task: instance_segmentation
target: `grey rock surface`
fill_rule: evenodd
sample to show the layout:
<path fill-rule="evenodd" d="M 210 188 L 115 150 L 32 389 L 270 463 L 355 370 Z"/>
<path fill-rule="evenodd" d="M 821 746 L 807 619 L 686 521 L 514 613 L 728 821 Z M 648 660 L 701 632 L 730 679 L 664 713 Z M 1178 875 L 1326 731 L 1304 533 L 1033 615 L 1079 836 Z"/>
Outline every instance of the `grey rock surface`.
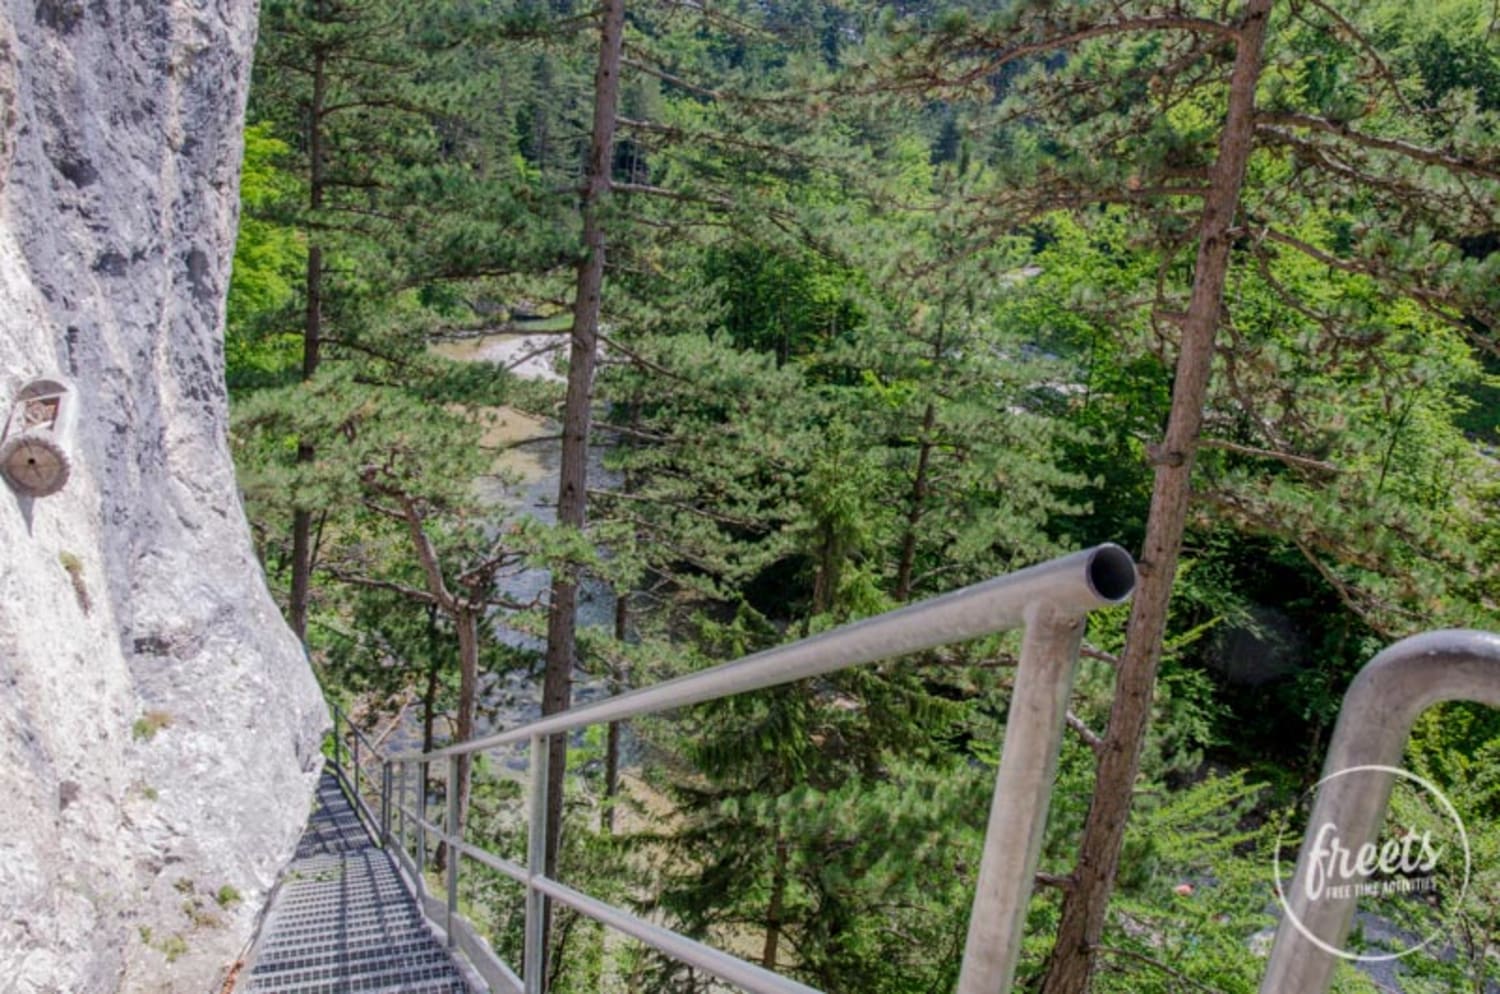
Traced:
<path fill-rule="evenodd" d="M 312 674 L 269 598 L 240 506 L 227 445 L 222 322 L 236 214 L 240 136 L 256 14 L 254 0 L 0 0 L 0 411 L 33 376 L 68 376 L 79 392 L 71 479 L 55 496 L 29 500 L 0 483 L 0 992 L 209 991 L 243 950 L 278 869 L 290 855 L 309 810 L 327 716 Z"/>

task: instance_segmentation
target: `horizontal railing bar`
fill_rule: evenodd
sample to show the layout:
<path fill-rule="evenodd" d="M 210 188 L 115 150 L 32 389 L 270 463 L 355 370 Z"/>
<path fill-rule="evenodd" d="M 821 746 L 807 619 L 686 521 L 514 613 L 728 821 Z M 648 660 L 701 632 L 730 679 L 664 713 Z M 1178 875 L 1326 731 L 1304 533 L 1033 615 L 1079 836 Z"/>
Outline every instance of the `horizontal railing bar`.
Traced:
<path fill-rule="evenodd" d="M 526 868 L 466 842 L 460 842 L 454 847 L 459 853 L 511 878 L 524 885 L 529 883 L 531 876 Z"/>
<path fill-rule="evenodd" d="M 336 704 L 331 704 L 330 708 L 335 718 L 335 730 L 341 718 L 342 722 L 360 740 L 364 747 L 374 753 L 382 761 L 386 758 L 381 751 L 353 721 L 351 716 Z"/>
<path fill-rule="evenodd" d="M 345 715 L 345 723 L 366 749 L 373 754 L 377 761 L 383 762 L 387 758 L 380 748 L 373 743 L 364 732 L 360 729 Z"/>
<path fill-rule="evenodd" d="M 701 969 L 752 994 L 821 994 L 814 989 L 622 911 L 546 877 L 533 877 L 530 887 L 591 918 L 633 937 L 687 965 Z"/>
<path fill-rule="evenodd" d="M 1063 616 L 1081 616 L 1091 610 L 1123 601 L 1135 584 L 1134 560 L 1117 545 L 1107 543 L 763 652 L 534 721 L 520 727 L 422 755 L 401 757 L 401 761 L 432 760 L 489 749 L 599 723 L 623 720 L 773 686 L 885 658 L 899 656 L 1020 627 L 1030 606 L 1044 603 Z"/>
<path fill-rule="evenodd" d="M 600 701 L 477 740 L 455 744 L 428 753 L 384 754 L 336 708 L 353 733 L 352 765 L 361 751 L 386 767 L 450 760 L 450 790 L 456 757 L 529 740 L 532 751 L 534 785 L 545 782 L 545 745 L 547 737 L 590 725 L 653 714 L 1022 627 L 1052 624 L 1071 632 L 1072 648 L 1063 661 L 1076 664 L 1084 614 L 1126 600 L 1136 583 L 1135 563 L 1120 546 L 1106 544 L 708 669 Z M 504 965 L 456 908 L 463 858 L 468 857 L 524 886 L 527 897 L 527 963 L 540 962 L 538 933 L 543 895 L 637 940 L 688 966 L 697 968 L 753 994 L 819 994 L 814 989 L 617 908 L 543 875 L 535 847 L 546 827 L 533 822 L 530 865 L 526 868 L 448 834 L 455 817 L 452 806 L 443 826 L 426 819 L 425 778 L 414 808 L 382 795 L 382 810 L 400 818 L 402 838 L 414 823 L 419 843 L 428 837 L 449 847 L 448 892 L 440 902 L 429 891 L 419 870 L 428 860 L 424 851 L 414 860 L 398 846 L 397 861 L 413 880 L 426 919 L 447 921 L 449 943 L 465 946 L 471 963 L 483 962 L 487 981 L 529 990 L 537 984 L 530 965 L 524 982 Z M 364 820 L 373 823 L 373 815 L 340 767 L 339 774 Z M 1033 852 L 1021 878 L 1028 882 L 1036 864 Z M 966 971 L 976 943 L 971 933 L 965 954 Z M 1055 764 L 1056 735 L 1047 741 Z M 1013 958 L 1000 957 L 1004 970 L 1013 968 Z M 984 903 L 976 898 L 974 915 L 980 914 Z M 533 811 L 546 809 L 534 795 Z M 1067 686 L 1059 682 L 1061 698 L 1065 702 Z"/>
<path fill-rule="evenodd" d="M 411 809 L 397 803 L 396 809 L 409 817 L 416 825 L 437 836 L 439 841 L 445 843 L 449 842 L 445 829 L 435 823 L 427 821 L 418 815 Z"/>

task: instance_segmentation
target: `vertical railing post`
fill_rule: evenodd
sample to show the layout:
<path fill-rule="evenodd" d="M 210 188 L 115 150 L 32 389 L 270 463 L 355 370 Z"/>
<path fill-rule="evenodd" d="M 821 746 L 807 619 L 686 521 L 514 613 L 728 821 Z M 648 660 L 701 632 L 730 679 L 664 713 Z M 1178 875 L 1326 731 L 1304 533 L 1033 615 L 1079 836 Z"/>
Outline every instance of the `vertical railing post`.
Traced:
<path fill-rule="evenodd" d="M 333 727 L 332 731 L 333 741 L 333 759 L 336 771 L 341 774 L 343 770 L 341 755 L 341 743 L 340 728 L 341 712 L 336 704 L 331 709 Z"/>
<path fill-rule="evenodd" d="M 427 863 L 427 836 L 426 825 L 428 820 L 427 803 L 429 763 L 425 760 L 417 764 L 418 772 L 418 780 L 416 788 L 417 838 L 418 850 L 416 856 L 417 882 L 419 893 L 426 893 L 425 874 Z"/>
<path fill-rule="evenodd" d="M 446 859 L 447 921 L 447 943 L 451 949 L 455 944 L 454 919 L 457 909 L 460 854 L 458 848 L 462 834 L 459 811 L 461 787 L 460 783 L 461 757 L 455 754 L 448 758 L 447 818 L 445 826 Z"/>
<path fill-rule="evenodd" d="M 958 986 L 958 994 L 1008 994 L 1011 988 L 1053 790 L 1069 700 L 1085 623 L 1083 618 L 1060 615 L 1048 605 L 1038 603 L 1028 608 L 1019 664 L 1016 671 L 995 788 Z"/>
<path fill-rule="evenodd" d="M 531 777 L 528 846 L 528 872 L 533 881 L 545 874 L 546 841 L 548 829 L 548 742 L 546 736 L 538 735 L 531 738 L 530 773 Z M 523 965 L 524 981 L 524 994 L 543 994 L 545 967 L 543 960 L 545 945 L 545 896 L 529 881 L 525 897 L 525 928 Z"/>
<path fill-rule="evenodd" d="M 382 845 L 388 848 L 391 842 L 392 824 L 391 795 L 393 784 L 393 772 L 391 760 L 387 759 L 382 762 L 380 797 L 381 801 L 380 816 L 381 823 L 380 828 Z"/>
<path fill-rule="evenodd" d="M 1468 630 L 1439 630 L 1408 637 L 1390 646 L 1365 665 L 1351 683 L 1343 699 L 1290 885 L 1285 888 L 1277 881 L 1283 911 L 1259 990 L 1263 994 L 1324 994 L 1330 987 L 1357 910 L 1357 886 L 1308 886 L 1320 855 L 1316 839 L 1331 828 L 1333 846 L 1353 855 L 1379 842 L 1397 769 L 1415 721 L 1430 706 L 1441 701 L 1472 701 L 1500 709 L 1500 634 Z M 1445 853 L 1444 860 L 1464 860 L 1466 880 L 1472 852 Z M 1369 884 L 1370 874 L 1362 873 L 1345 884 Z"/>
<path fill-rule="evenodd" d="M 400 768 L 399 787 L 397 797 L 397 814 L 399 818 L 398 843 L 403 854 L 408 854 L 407 786 L 410 762 L 402 762 Z"/>
<path fill-rule="evenodd" d="M 352 784 L 356 813 L 360 810 L 361 805 L 360 782 L 360 737 L 351 722 L 349 726 L 351 731 L 351 750 Z"/>

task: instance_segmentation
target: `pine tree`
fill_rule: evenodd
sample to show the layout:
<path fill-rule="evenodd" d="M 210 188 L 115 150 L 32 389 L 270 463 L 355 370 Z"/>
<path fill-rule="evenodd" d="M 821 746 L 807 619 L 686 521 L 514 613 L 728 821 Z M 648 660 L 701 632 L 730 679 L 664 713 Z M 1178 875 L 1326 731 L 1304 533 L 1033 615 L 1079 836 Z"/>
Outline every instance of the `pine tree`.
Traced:
<path fill-rule="evenodd" d="M 1280 285 L 1273 271 L 1295 255 L 1370 280 L 1383 299 L 1407 299 L 1456 324 L 1493 325 L 1492 262 L 1459 262 L 1451 246 L 1488 222 L 1495 175 L 1482 118 L 1437 137 L 1416 132 L 1421 122 L 1400 112 L 1407 98 L 1365 33 L 1325 5 L 1249 2 L 1228 20 L 1151 2 L 1067 11 L 1022 4 L 989 19 L 956 17 L 875 72 L 885 85 L 966 100 L 979 88 L 1003 97 L 985 112 L 1008 159 L 982 225 L 1020 225 L 1058 208 L 1086 213 L 1113 202 L 1139 220 L 1135 230 L 1159 246 L 1159 269 L 1148 311 L 1163 365 L 1175 369 L 1164 437 L 1147 448 L 1155 480 L 1128 635 L 1079 863 L 1065 890 L 1063 917 L 1043 991 L 1079 990 L 1086 982 L 1099 939 L 1146 727 L 1170 594 L 1189 512 L 1202 433 L 1223 431 L 1209 386 L 1217 355 L 1231 397 L 1223 410 L 1254 442 L 1211 436 L 1214 447 L 1316 476 L 1321 454 L 1301 452 L 1261 414 L 1277 387 L 1248 373 L 1269 351 L 1257 346 L 1269 330 L 1239 296 L 1240 273 L 1258 266 L 1272 293 Z M 1359 318 L 1354 310 L 1313 308 L 1291 297 L 1284 306 L 1312 315 L 1319 346 L 1351 355 L 1362 343 L 1340 339 Z M 1299 237 L 1309 203 L 1371 219 L 1345 227 L 1342 246 Z M 1312 565 L 1325 567 L 1318 553 L 1305 545 Z M 1348 76 L 1327 70 L 1347 64 Z"/>
<path fill-rule="evenodd" d="M 496 44 L 505 26 L 445 0 L 394 0 L 372 5 L 330 0 L 287 0 L 264 5 L 250 116 L 290 144 L 306 200 L 298 211 L 278 203 L 272 208 L 303 234 L 307 262 L 301 283 L 300 378 L 310 384 L 327 360 L 418 361 L 429 331 L 455 309 L 454 282 L 550 265 L 561 255 L 556 235 L 507 237 L 532 179 L 517 173 L 498 108 L 481 97 L 485 75 L 499 72 L 492 49 L 474 48 L 473 39 Z M 294 631 L 304 640 L 320 518 L 313 495 L 293 493 L 288 616 Z M 311 472 L 321 438 L 300 439 L 298 461 Z"/>

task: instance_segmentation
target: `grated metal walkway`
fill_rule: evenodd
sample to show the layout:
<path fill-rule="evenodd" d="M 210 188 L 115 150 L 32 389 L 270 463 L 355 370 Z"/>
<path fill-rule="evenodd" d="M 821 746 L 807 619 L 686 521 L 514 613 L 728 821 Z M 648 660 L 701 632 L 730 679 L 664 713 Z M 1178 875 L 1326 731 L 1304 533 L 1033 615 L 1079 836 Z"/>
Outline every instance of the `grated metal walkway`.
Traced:
<path fill-rule="evenodd" d="M 238 990 L 251 994 L 469 994 L 470 990 L 450 955 L 425 922 L 397 872 L 390 856 L 372 841 L 331 771 L 325 768 L 317 790 L 316 805 L 293 860 L 284 872 Z"/>

